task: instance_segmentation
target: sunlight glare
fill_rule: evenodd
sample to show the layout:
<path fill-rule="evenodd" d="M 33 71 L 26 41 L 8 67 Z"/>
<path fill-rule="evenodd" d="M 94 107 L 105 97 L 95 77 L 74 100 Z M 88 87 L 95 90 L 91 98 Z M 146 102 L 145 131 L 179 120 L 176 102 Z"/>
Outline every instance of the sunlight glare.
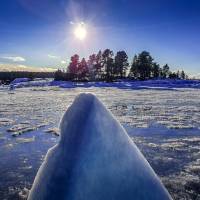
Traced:
<path fill-rule="evenodd" d="M 85 23 L 81 23 L 77 25 L 74 30 L 74 35 L 77 39 L 82 40 L 84 40 L 86 38 L 87 32 L 86 28 L 84 24 Z"/>

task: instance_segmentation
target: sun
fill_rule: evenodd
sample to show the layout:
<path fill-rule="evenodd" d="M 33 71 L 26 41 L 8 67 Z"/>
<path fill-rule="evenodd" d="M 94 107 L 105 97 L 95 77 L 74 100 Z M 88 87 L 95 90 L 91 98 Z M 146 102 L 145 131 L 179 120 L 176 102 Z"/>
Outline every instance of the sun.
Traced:
<path fill-rule="evenodd" d="M 74 35 L 77 39 L 82 40 L 84 40 L 85 39 L 87 35 L 87 31 L 84 23 L 81 23 L 77 25 L 74 30 Z"/>

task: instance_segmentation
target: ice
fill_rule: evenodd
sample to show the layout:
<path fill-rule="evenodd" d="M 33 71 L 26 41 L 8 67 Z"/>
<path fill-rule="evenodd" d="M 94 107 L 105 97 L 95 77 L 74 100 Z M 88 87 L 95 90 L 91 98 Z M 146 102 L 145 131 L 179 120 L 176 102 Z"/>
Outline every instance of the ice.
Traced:
<path fill-rule="evenodd" d="M 0 126 L 7 126 L 13 124 L 13 120 L 5 118 L 0 118 Z"/>
<path fill-rule="evenodd" d="M 28 78 L 18 78 L 14 79 L 11 83 L 12 84 L 16 84 L 24 82 L 28 82 L 32 79 Z"/>
<path fill-rule="evenodd" d="M 162 148 L 167 150 L 169 148 L 175 149 L 179 149 L 180 147 L 184 147 L 187 145 L 185 143 L 181 142 L 168 142 L 170 143 L 165 143 L 161 145 Z"/>
<path fill-rule="evenodd" d="M 60 137 L 54 136 L 55 135 L 44 131 L 58 126 L 60 119 L 77 94 L 81 92 L 90 92 L 95 93 L 123 126 L 142 152 L 155 171 L 162 180 L 174 200 L 186 199 L 185 200 L 197 199 L 200 193 L 196 187 L 200 187 L 199 175 L 194 175 L 189 166 L 196 165 L 195 161 L 200 158 L 200 106 L 199 89 L 154 90 L 146 89 L 139 90 L 129 89 L 120 89 L 113 87 L 77 87 L 68 89 L 57 86 L 49 86 L 45 87 L 35 87 L 17 88 L 12 96 L 8 92 L 8 87 L 0 87 L 0 118 L 4 121 L 0 127 L 0 172 L 1 176 L 0 183 L 0 195 L 2 199 L 19 199 L 17 191 L 13 194 L 8 193 L 8 188 L 16 186 L 22 190 L 25 186 L 30 190 L 37 171 L 43 160 L 47 150 L 58 142 Z M 25 133 L 15 138 L 6 130 L 13 126 L 24 123 L 39 127 L 36 130 Z M 163 147 L 162 144 L 171 142 L 184 142 L 186 146 L 173 148 Z M 35 141 L 28 143 L 21 143 L 17 142 L 17 138 L 30 138 L 35 136 Z M 32 165 L 32 170 L 20 170 L 21 168 Z M 14 172 L 12 177 L 8 176 L 9 172 Z M 183 125 L 192 128 L 183 128 L 182 123 Z M 23 161 L 27 160 L 26 165 Z M 24 176 L 18 176 L 20 174 Z"/>
<path fill-rule="evenodd" d="M 20 199 L 25 199 L 23 200 L 27 199 L 29 191 L 27 188 L 22 188 L 24 189 L 20 191 L 19 194 Z"/>
<path fill-rule="evenodd" d="M 12 132 L 12 136 L 15 137 L 25 133 L 33 131 L 37 129 L 39 127 L 37 126 L 32 125 L 27 122 L 24 123 L 22 123 L 12 126 L 11 128 L 7 129 L 7 132 Z"/>
<path fill-rule="evenodd" d="M 60 135 L 59 130 L 59 129 L 55 127 L 56 128 L 50 128 L 44 131 L 47 133 L 50 133 L 56 135 L 54 136 L 59 136 Z"/>
<path fill-rule="evenodd" d="M 34 142 L 35 141 L 35 137 L 30 137 L 32 138 L 18 138 L 15 140 L 19 143 L 27 143 Z"/>
<path fill-rule="evenodd" d="M 84 200 L 92 199 L 95 200 L 111 199 L 120 200 L 124 199 L 147 200 L 159 200 L 172 199 L 149 164 L 129 137 L 126 132 L 114 117 L 94 95 L 90 94 L 80 94 L 75 100 L 71 106 L 64 115 L 60 125 L 61 133 L 61 138 L 58 144 L 49 150 L 44 162 L 39 170 L 34 182 L 28 200 L 46 199 L 50 200 L 57 199 Z"/>

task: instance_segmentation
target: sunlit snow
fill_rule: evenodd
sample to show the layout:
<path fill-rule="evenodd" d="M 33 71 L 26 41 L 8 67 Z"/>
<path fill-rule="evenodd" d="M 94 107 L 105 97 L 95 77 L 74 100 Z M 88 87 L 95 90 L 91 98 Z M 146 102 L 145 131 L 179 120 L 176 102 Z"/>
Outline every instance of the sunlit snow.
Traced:
<path fill-rule="evenodd" d="M 196 199 L 200 193 L 199 167 L 200 149 L 200 90 L 192 88 L 184 88 L 169 90 L 139 89 L 119 89 L 115 87 L 92 87 L 86 88 L 82 87 L 68 88 L 63 88 L 55 86 L 48 86 L 44 87 L 33 87 L 21 88 L 10 91 L 8 87 L 0 88 L 0 172 L 1 176 L 0 183 L 0 196 L 4 199 L 17 199 L 24 195 L 31 188 L 33 181 L 38 169 L 41 164 L 48 149 L 57 143 L 60 137 L 53 133 L 58 131 L 58 126 L 62 116 L 79 92 L 92 92 L 100 99 L 125 128 L 130 136 L 134 141 L 163 182 L 174 199 Z M 28 132 L 26 129 L 20 134 L 18 129 L 26 126 L 32 130 Z M 10 132 L 8 131 L 14 127 L 16 132 Z M 15 138 L 11 135 L 17 133 Z"/>

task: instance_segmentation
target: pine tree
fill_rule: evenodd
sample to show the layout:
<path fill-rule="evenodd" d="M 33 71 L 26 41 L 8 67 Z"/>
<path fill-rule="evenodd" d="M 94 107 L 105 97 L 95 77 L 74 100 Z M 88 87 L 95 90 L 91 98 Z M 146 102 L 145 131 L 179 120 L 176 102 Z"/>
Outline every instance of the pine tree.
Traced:
<path fill-rule="evenodd" d="M 129 78 L 133 79 L 137 79 L 139 76 L 138 63 L 137 64 L 138 59 L 136 54 L 133 59 L 133 60 L 130 70 L 129 74 Z"/>
<path fill-rule="evenodd" d="M 186 75 L 184 71 L 182 70 L 181 72 L 181 76 L 180 74 L 181 79 L 186 79 Z"/>
<path fill-rule="evenodd" d="M 76 75 L 78 71 L 79 57 L 76 53 L 75 55 L 71 57 L 71 61 L 68 67 L 68 71 L 67 69 L 68 73 L 75 75 Z"/>
<path fill-rule="evenodd" d="M 95 68 L 96 56 L 97 55 L 94 54 L 90 55 L 87 63 L 89 72 L 90 79 L 93 80 L 95 79 L 95 70 L 96 72 Z"/>
<path fill-rule="evenodd" d="M 59 77 L 63 76 L 63 79 L 68 80 L 74 79 L 81 80 L 102 80 L 111 81 L 117 78 L 125 78 L 126 76 L 127 69 L 129 65 L 128 61 L 128 57 L 125 51 L 118 51 L 113 60 L 113 50 L 107 49 L 102 52 L 100 51 L 96 54 L 90 55 L 87 63 L 84 57 L 79 63 L 79 56 L 76 54 L 71 57 L 71 61 L 68 67 L 66 75 L 63 72 L 62 76 L 60 71 L 55 72 L 55 80 Z M 176 78 L 185 79 L 188 77 L 183 70 L 176 72 L 170 72 L 170 68 L 167 64 L 160 68 L 159 64 L 156 63 L 148 51 L 142 51 L 142 52 L 134 56 L 133 60 L 128 77 L 132 79 L 146 80 L 152 78 Z"/>
<path fill-rule="evenodd" d="M 154 61 L 152 68 L 152 74 L 153 78 L 158 78 L 160 75 L 160 68 L 159 64 L 158 64 L 155 62 Z"/>
<path fill-rule="evenodd" d="M 64 79 L 64 73 L 59 69 L 55 72 L 54 77 L 55 82 L 56 81 L 59 81 Z"/>
<path fill-rule="evenodd" d="M 126 75 L 126 71 L 128 67 L 129 63 L 128 62 L 128 57 L 125 51 L 118 51 L 115 57 L 115 62 L 114 73 L 115 75 L 121 77 L 119 78 L 124 78 Z"/>
<path fill-rule="evenodd" d="M 113 51 L 109 50 L 111 49 L 107 49 L 103 52 L 102 56 L 103 64 L 105 71 L 105 75 L 106 81 L 112 81 L 113 77 L 113 70 L 114 64 L 112 56 L 113 58 Z"/>
<path fill-rule="evenodd" d="M 170 74 L 170 69 L 168 65 L 169 64 L 167 64 L 163 66 L 162 71 L 162 78 L 168 78 Z"/>
<path fill-rule="evenodd" d="M 169 74 L 169 78 L 172 79 L 177 79 L 178 77 L 177 76 L 177 72 L 170 72 Z"/>
<path fill-rule="evenodd" d="M 176 78 L 180 79 L 180 71 L 178 70 L 176 74 Z"/>
<path fill-rule="evenodd" d="M 95 75 L 98 79 L 103 78 L 101 77 L 103 72 L 102 73 L 103 64 L 102 57 L 102 53 L 103 52 L 99 51 L 95 58 L 95 66 L 94 64 L 95 71 Z"/>
<path fill-rule="evenodd" d="M 78 65 L 78 78 L 82 80 L 84 80 L 88 77 L 89 71 L 87 63 L 85 59 L 84 57 Z"/>
<path fill-rule="evenodd" d="M 148 79 L 151 77 L 152 66 L 153 64 L 153 59 L 150 54 L 149 52 L 145 51 L 144 51 L 140 53 L 137 58 L 137 72 L 139 76 L 139 79 L 143 80 Z"/>

